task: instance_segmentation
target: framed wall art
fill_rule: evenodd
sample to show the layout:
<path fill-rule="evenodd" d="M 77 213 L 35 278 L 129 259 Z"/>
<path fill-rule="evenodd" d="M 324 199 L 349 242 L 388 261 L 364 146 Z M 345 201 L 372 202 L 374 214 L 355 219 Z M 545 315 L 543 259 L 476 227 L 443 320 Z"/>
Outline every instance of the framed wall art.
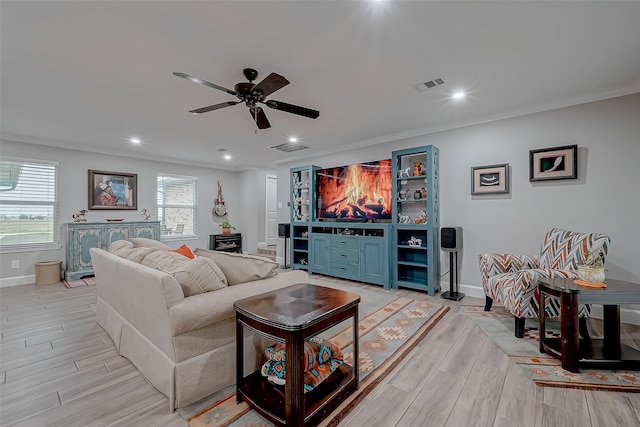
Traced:
<path fill-rule="evenodd" d="M 531 150 L 529 151 L 530 171 L 529 182 L 552 180 L 577 179 L 577 145 L 563 146 Z"/>
<path fill-rule="evenodd" d="M 502 194 L 509 193 L 509 163 L 501 164 L 485 166 L 471 167 L 471 174 L 472 180 L 471 193 L 472 195 L 495 194 Z"/>
<path fill-rule="evenodd" d="M 90 210 L 137 210 L 137 174 L 115 172 L 94 170 L 89 170 L 88 206 Z"/>

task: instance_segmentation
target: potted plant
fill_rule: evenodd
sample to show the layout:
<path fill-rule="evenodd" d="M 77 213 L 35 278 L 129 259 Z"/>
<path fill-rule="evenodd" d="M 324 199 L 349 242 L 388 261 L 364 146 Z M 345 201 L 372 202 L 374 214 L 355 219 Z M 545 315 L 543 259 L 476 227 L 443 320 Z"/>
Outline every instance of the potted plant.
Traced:
<path fill-rule="evenodd" d="M 586 259 L 583 260 L 578 266 L 578 277 L 583 281 L 590 283 L 603 283 L 605 278 L 605 271 L 604 264 L 605 256 L 601 248 L 590 251 Z"/>
<path fill-rule="evenodd" d="M 220 224 L 219 225 L 222 229 L 222 233 L 225 234 L 230 234 L 232 228 L 233 229 L 235 230 L 236 228 L 230 224 L 227 218 L 225 218 L 225 220 Z"/>

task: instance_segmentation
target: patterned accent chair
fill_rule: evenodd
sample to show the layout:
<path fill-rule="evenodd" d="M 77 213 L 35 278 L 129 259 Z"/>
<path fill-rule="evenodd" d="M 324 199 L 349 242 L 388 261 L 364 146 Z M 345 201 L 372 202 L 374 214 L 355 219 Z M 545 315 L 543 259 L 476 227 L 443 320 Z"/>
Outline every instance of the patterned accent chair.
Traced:
<path fill-rule="evenodd" d="M 503 254 L 479 254 L 479 264 L 486 301 L 484 310 L 489 311 L 494 300 L 510 311 L 515 317 L 515 337 L 522 338 L 524 334 L 525 318 L 538 318 L 538 279 L 556 277 L 577 278 L 577 265 L 591 251 L 600 249 L 606 258 L 610 237 L 600 233 L 581 233 L 554 228 L 545 234 L 539 256 Z M 579 305 L 578 310 L 580 335 L 588 337 L 586 319 L 590 313 L 590 305 Z M 559 299 L 550 297 L 545 308 L 548 317 L 560 317 Z"/>

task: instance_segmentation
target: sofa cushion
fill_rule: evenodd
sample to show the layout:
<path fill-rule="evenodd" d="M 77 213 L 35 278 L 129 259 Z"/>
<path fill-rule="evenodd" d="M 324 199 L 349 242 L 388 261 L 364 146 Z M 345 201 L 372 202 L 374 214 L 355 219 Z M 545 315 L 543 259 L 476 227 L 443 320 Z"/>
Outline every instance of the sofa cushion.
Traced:
<path fill-rule="evenodd" d="M 214 262 L 204 257 L 199 257 L 192 260 L 186 258 L 179 254 L 156 250 L 145 257 L 142 261 L 143 265 L 171 274 L 178 282 L 182 287 L 185 297 L 215 290 L 221 289 L 227 286 L 226 278 Z M 176 255 L 184 258 L 184 260 L 177 259 Z"/>
<path fill-rule="evenodd" d="M 194 251 L 197 256 L 205 257 L 214 261 L 220 268 L 227 279 L 229 285 L 234 285 L 266 278 L 277 274 L 278 264 L 264 257 L 250 255 L 230 253 L 219 251 L 215 251 L 198 248 Z"/>
<path fill-rule="evenodd" d="M 162 242 L 156 240 L 145 238 L 132 238 L 128 239 L 133 243 L 135 247 L 150 247 L 158 249 L 167 251 L 173 249 Z"/>

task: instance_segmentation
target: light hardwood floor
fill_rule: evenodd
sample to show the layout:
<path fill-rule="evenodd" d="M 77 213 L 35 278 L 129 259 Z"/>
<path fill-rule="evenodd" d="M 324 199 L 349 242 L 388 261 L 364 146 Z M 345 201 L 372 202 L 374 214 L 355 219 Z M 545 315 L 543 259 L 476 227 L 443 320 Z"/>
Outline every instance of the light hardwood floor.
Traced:
<path fill-rule="evenodd" d="M 27 285 L 0 289 L 1 338 L 0 357 L 0 426 L 101 426 L 108 425 L 131 426 L 184 426 L 188 424 L 176 413 L 170 413 L 167 398 L 152 387 L 128 360 L 118 355 L 110 338 L 97 324 L 95 315 L 96 289 L 92 286 L 69 289 L 58 284 L 45 286 Z M 451 309 L 426 337 L 340 425 L 349 427 L 372 426 L 497 426 L 604 426 L 640 426 L 640 394 L 539 387 L 526 377 L 508 358 L 459 308 L 461 304 L 484 304 L 481 300 L 468 297 L 456 302 L 407 290 L 399 290 L 398 295 L 449 305 Z M 640 328 L 623 324 L 623 342 L 638 348 L 640 344 Z M 597 336 L 600 324 L 590 318 L 591 335 Z"/>

